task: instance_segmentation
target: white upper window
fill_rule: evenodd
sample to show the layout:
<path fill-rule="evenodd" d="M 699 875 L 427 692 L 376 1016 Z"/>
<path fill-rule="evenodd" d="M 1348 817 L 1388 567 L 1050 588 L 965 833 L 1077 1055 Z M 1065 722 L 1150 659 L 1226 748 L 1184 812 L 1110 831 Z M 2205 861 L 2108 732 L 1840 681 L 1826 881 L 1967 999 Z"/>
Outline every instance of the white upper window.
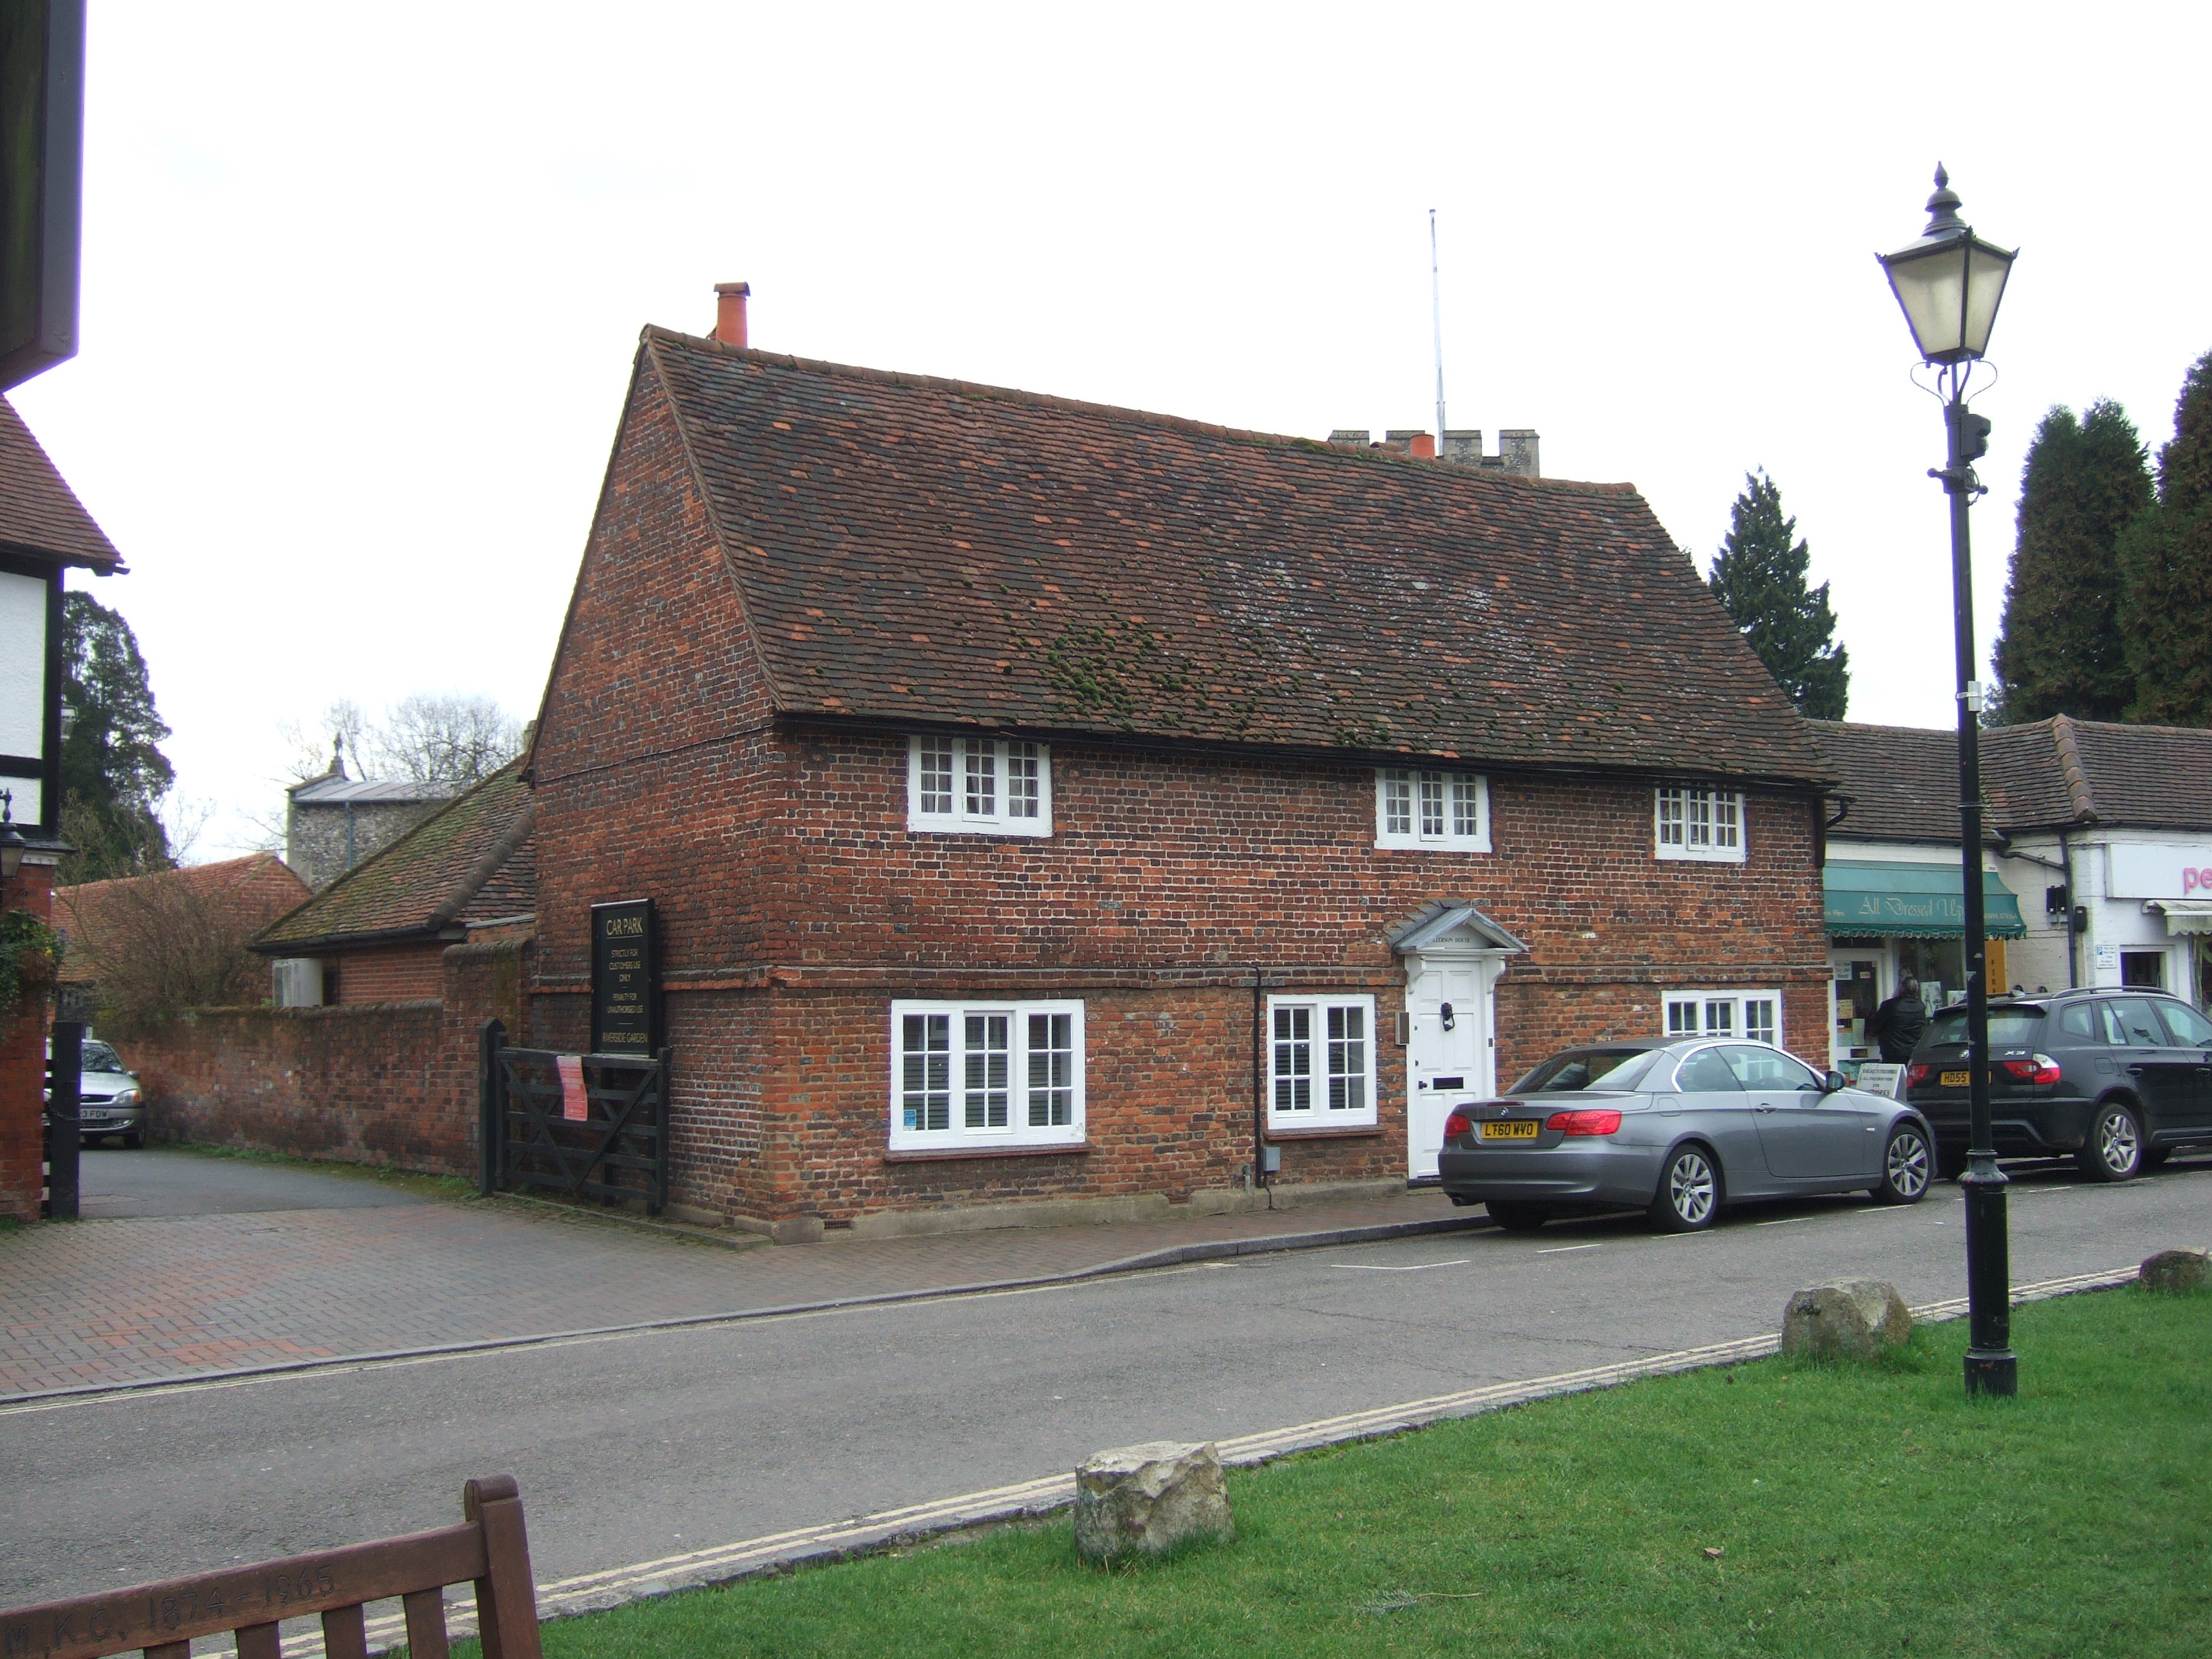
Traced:
<path fill-rule="evenodd" d="M 971 1004 L 898 1000 L 891 1004 L 892 1064 L 889 1145 L 893 1151 L 968 1151 L 1006 1146 L 1081 1145 L 1085 1135 L 1083 1004 L 1079 1001 Z"/>
<path fill-rule="evenodd" d="M 1283 995 L 1268 999 L 1269 1122 L 1270 1129 L 1311 1129 L 1366 1126 L 1376 1123 L 1375 1000 L 1371 995 L 1308 997 Z"/>
<path fill-rule="evenodd" d="M 909 829 L 919 830 L 1046 836 L 1052 834 L 1049 746 L 1034 741 L 932 736 L 912 738 L 909 750 Z"/>
<path fill-rule="evenodd" d="M 1662 997 L 1664 1034 L 1669 1040 L 1698 1036 L 1734 1037 L 1781 1046 L 1782 1038 L 1782 998 L 1777 990 L 1747 991 L 1686 991 L 1665 993 Z"/>
<path fill-rule="evenodd" d="M 1389 768 L 1376 771 L 1376 847 L 1485 852 L 1491 850 L 1486 781 L 1483 776 L 1439 770 Z"/>
<path fill-rule="evenodd" d="M 1744 798 L 1741 793 L 1695 787 L 1660 787 L 1656 792 L 1655 850 L 1657 858 L 1738 863 L 1745 861 Z"/>

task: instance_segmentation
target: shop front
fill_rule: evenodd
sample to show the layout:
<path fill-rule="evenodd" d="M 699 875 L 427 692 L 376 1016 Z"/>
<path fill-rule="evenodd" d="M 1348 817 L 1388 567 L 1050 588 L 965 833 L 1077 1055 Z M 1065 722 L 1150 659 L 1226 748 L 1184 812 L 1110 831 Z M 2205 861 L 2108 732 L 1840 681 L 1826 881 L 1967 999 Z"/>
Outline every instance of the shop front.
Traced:
<path fill-rule="evenodd" d="M 2106 844 L 2105 894 L 2093 920 L 2093 981 L 2166 990 L 2203 1006 L 2212 1004 L 2212 842 L 2114 842 Z"/>
<path fill-rule="evenodd" d="M 1961 1000 L 1966 993 L 1963 886 L 1959 862 L 1831 860 L 1824 871 L 1824 920 L 1829 942 L 1832 996 L 1830 1064 L 1854 1078 L 1861 1061 L 1880 1058 L 1870 1031 L 1875 1012 L 1909 977 L 1918 981 L 1922 999 L 1932 1011 Z M 1996 874 L 1984 872 L 1986 969 L 1993 990 L 2008 987 L 2004 941 L 2023 937 L 2027 931 L 2016 897 Z"/>

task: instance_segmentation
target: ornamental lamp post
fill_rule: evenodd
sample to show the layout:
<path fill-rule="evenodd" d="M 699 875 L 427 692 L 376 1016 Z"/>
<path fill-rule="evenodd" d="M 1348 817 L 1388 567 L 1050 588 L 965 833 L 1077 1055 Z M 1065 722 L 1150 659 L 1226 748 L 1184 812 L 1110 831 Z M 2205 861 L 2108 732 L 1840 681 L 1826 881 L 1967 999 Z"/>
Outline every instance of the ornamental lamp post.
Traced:
<path fill-rule="evenodd" d="M 12 823 L 12 792 L 0 791 L 0 880 L 12 880 L 19 872 L 28 842 Z"/>
<path fill-rule="evenodd" d="M 1966 398 L 1975 365 L 1983 358 L 2016 250 L 2008 252 L 1979 238 L 1958 216 L 1960 201 L 1939 164 L 1921 238 L 1880 259 L 1924 362 L 1936 370 L 1933 393 L 1943 403 L 1948 438 L 1948 465 L 1928 474 L 1942 482 L 1950 501 L 1957 696 L 1959 787 L 1971 1120 L 1968 1168 L 1963 1177 L 1971 1330 L 1964 1378 L 1969 1395 L 2012 1396 L 2016 1391 L 2016 1358 L 2009 1346 L 2009 1297 L 2005 1176 L 1996 1164 L 1990 1104 L 1978 726 L 1984 701 L 1972 626 L 1969 507 L 1984 491 L 1971 463 L 1986 453 L 1990 422 L 1968 410 Z"/>

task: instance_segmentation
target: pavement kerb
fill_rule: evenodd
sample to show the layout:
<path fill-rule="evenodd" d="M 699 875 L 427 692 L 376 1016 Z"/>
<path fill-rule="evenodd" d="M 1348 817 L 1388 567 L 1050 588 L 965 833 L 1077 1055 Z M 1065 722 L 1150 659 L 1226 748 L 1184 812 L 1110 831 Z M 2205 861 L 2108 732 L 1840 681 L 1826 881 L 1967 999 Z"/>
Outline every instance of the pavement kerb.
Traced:
<path fill-rule="evenodd" d="M 957 1532 L 1048 1516 L 1073 1504 L 1073 1472 L 815 1527 L 789 1530 L 705 1550 L 539 1584 L 537 1595 L 541 1621 L 581 1615 L 640 1601 L 840 1561 Z M 1769 1358 L 1780 1351 L 1778 1332 L 1543 1377 L 1496 1384 L 1217 1443 L 1223 1463 L 1250 1468 L 1305 1450 L 1396 1436 L 1437 1422 L 1649 1377 Z M 2010 1294 L 2014 1304 L 2123 1285 L 2136 1279 L 2139 1268 L 2131 1267 L 2016 1285 Z M 395 1613 L 368 1620 L 368 1650 L 379 1652 L 404 1641 L 404 1620 Z M 1942 1322 L 1966 1316 L 1968 1302 L 1960 1297 L 1911 1309 L 1916 1322 Z M 308 1628 L 282 1644 L 286 1659 L 307 1659 L 323 1651 L 319 1633 Z M 448 1604 L 448 1627 L 455 1638 L 475 1633 L 473 1603 L 465 1600 Z"/>
<path fill-rule="evenodd" d="M 562 1342 L 1024 1289 L 1243 1255 L 1326 1248 L 1472 1230 L 1493 1224 L 1481 1216 L 1453 1216 L 1234 1239 L 1196 1241 L 1056 1273 L 805 1302 L 772 1304 L 752 1309 L 465 1342 L 373 1351 L 0 1395 L 0 1413 L 46 1403 L 416 1359 L 523 1348 Z M 546 1204 L 543 1207 L 564 1212 L 564 1206 Z"/>

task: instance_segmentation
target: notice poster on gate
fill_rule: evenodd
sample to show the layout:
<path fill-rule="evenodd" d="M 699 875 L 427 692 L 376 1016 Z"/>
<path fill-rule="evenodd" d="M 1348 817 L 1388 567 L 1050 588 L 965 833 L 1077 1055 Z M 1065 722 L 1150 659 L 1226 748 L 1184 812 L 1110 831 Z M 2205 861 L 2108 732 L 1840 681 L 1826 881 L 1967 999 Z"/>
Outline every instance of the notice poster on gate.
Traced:
<path fill-rule="evenodd" d="M 588 1099 L 583 1072 L 582 1057 L 579 1055 L 561 1054 L 555 1057 L 562 1089 L 564 1120 L 584 1121 L 588 1117 Z"/>

